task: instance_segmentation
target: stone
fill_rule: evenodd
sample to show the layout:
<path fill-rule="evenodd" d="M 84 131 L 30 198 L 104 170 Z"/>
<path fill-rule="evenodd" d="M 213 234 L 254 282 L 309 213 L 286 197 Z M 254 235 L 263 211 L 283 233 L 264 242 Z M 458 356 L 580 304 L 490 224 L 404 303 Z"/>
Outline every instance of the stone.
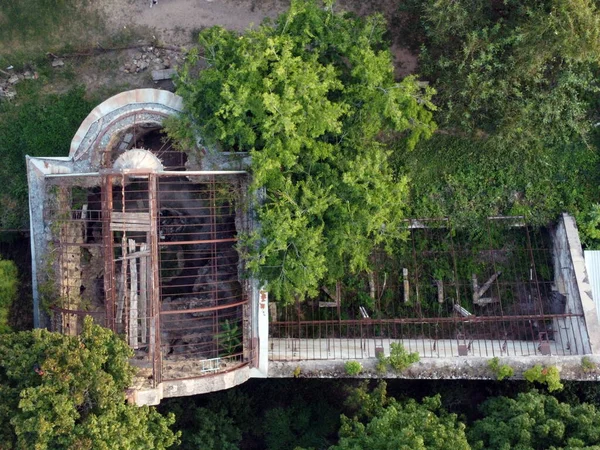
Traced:
<path fill-rule="evenodd" d="M 56 59 L 51 63 L 52 67 L 60 67 L 64 66 L 64 61 L 61 59 Z"/>
<path fill-rule="evenodd" d="M 144 61 L 141 61 L 138 65 L 138 66 L 141 72 L 142 71 L 148 68 L 149 65 L 148 62 Z"/>
<path fill-rule="evenodd" d="M 175 69 L 164 69 L 160 70 L 153 70 L 152 73 L 152 78 L 154 82 L 162 81 L 163 80 L 172 79 L 176 72 Z"/>
<path fill-rule="evenodd" d="M 25 71 L 23 74 L 23 78 L 26 79 L 36 79 L 35 74 L 33 74 L 29 71 Z"/>
<path fill-rule="evenodd" d="M 14 85 L 20 81 L 19 77 L 16 75 L 12 75 L 8 80 L 9 83 Z"/>
<path fill-rule="evenodd" d="M 11 100 L 15 98 L 17 94 L 15 90 L 8 88 L 3 88 L 5 89 L 0 88 L 0 98 L 8 100 Z"/>

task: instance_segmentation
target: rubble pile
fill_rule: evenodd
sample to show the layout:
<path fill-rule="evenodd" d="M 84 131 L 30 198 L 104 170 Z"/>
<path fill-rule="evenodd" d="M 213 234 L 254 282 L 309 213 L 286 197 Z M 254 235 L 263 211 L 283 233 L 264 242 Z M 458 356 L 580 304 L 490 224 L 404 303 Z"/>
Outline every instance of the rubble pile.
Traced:
<path fill-rule="evenodd" d="M 23 80 L 39 78 L 37 72 L 34 72 L 27 70 L 21 73 L 13 72 L 12 69 L 9 71 L 4 71 L 0 72 L 0 100 L 11 100 L 15 98 L 17 94 L 15 86 L 18 83 Z"/>
<path fill-rule="evenodd" d="M 178 65 L 181 56 L 176 51 L 161 49 L 151 46 L 143 47 L 133 53 L 132 60 L 121 67 L 121 71 L 128 73 L 138 73 L 148 69 L 156 71 L 166 69 L 170 69 L 174 66 Z"/>

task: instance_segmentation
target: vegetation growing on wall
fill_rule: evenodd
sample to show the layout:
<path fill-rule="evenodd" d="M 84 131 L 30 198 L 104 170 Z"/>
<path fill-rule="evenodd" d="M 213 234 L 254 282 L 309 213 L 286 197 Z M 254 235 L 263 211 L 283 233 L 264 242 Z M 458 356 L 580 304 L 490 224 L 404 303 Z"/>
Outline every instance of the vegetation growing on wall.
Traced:
<path fill-rule="evenodd" d="M 544 367 L 540 365 L 535 365 L 535 366 L 527 370 L 523 373 L 524 378 L 531 383 L 536 382 L 541 384 L 545 384 L 550 392 L 561 390 L 563 389 L 563 385 L 560 380 L 560 374 L 559 369 L 555 366 Z"/>

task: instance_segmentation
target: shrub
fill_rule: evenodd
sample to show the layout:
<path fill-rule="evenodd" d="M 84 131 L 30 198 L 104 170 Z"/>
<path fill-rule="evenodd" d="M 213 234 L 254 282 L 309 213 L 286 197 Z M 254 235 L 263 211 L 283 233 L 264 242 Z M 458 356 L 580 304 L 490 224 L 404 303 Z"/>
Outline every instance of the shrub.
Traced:
<path fill-rule="evenodd" d="M 345 368 L 346 374 L 352 376 L 357 375 L 361 373 L 363 368 L 361 363 L 357 361 L 347 361 L 345 364 Z"/>
<path fill-rule="evenodd" d="M 492 372 L 496 377 L 498 381 L 500 381 L 506 378 L 512 377 L 514 374 L 514 369 L 510 366 L 506 364 L 500 364 L 498 359 L 500 358 L 496 357 L 488 362 L 488 366 Z"/>
<path fill-rule="evenodd" d="M 598 368 L 597 364 L 592 361 L 589 357 L 586 356 L 582 358 L 581 366 L 584 373 L 588 373 L 593 372 Z"/>
<path fill-rule="evenodd" d="M 552 392 L 558 390 L 562 390 L 564 386 L 560 381 L 560 374 L 558 368 L 554 366 L 547 367 L 543 367 L 540 365 L 535 365 L 535 366 L 524 372 L 523 375 L 526 380 L 530 382 L 536 382 L 547 385 L 548 391 Z"/>
<path fill-rule="evenodd" d="M 378 355 L 379 362 L 377 366 L 377 371 L 381 373 L 386 372 L 387 366 L 391 366 L 397 373 L 401 372 L 412 364 L 418 362 L 420 359 L 418 352 L 408 353 L 402 344 L 398 343 L 392 343 L 390 347 L 390 355 L 388 358 L 382 353 Z"/>

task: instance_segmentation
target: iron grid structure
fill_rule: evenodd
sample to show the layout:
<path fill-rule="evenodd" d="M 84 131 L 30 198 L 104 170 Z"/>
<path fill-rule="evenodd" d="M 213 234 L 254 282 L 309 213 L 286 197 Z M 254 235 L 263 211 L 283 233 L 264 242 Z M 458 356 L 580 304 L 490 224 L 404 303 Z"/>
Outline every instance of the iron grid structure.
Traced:
<path fill-rule="evenodd" d="M 397 243 L 391 256 L 382 251 L 372 256 L 374 271 L 370 274 L 347 276 L 332 286 L 323 286 L 319 297 L 282 308 L 271 305 L 269 360 L 346 359 L 371 358 L 382 352 L 388 354 L 392 343 L 401 343 L 407 350 L 428 358 L 468 356 L 483 357 L 549 355 L 578 355 L 589 353 L 588 338 L 581 306 L 567 298 L 562 272 L 556 256 L 564 250 L 563 244 L 553 237 L 553 229 L 524 226 L 521 218 L 489 218 L 477 231 L 455 228 L 445 219 L 410 220 L 406 222 L 406 239 Z"/>
<path fill-rule="evenodd" d="M 84 316 L 92 316 L 96 322 L 124 336 L 135 353 L 133 362 L 153 386 L 163 381 L 186 379 L 235 369 L 252 363 L 253 352 L 248 288 L 242 278 L 242 267 L 235 246 L 239 232 L 248 228 L 245 194 L 245 175 L 241 173 L 222 173 L 168 171 L 151 173 L 141 170 L 115 171 L 107 170 L 99 173 L 47 176 L 44 216 L 49 245 L 46 261 L 48 278 L 39 288 L 51 312 L 51 322 L 54 330 L 73 335 L 80 333 Z"/>

